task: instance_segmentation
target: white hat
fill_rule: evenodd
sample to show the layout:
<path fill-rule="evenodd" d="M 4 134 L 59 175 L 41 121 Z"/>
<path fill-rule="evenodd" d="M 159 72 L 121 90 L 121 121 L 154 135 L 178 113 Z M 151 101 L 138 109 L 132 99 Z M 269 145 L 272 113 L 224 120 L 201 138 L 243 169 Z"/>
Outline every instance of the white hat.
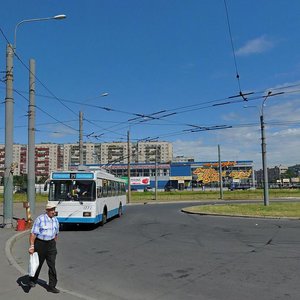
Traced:
<path fill-rule="evenodd" d="M 46 210 L 51 209 L 56 207 L 56 204 L 49 202 L 48 202 L 46 206 Z"/>

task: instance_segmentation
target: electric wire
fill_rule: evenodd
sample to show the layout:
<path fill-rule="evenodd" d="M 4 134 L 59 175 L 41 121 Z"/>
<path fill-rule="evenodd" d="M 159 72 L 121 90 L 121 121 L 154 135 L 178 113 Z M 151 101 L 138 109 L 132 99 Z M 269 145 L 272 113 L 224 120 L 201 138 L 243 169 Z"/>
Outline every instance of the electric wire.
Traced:
<path fill-rule="evenodd" d="M 157 120 L 167 121 L 162 118 L 182 113 L 186 113 L 192 111 L 223 105 L 231 104 L 235 104 L 243 101 L 239 100 L 233 100 L 221 103 L 218 102 L 228 99 L 236 97 L 236 96 L 233 96 L 216 100 L 213 100 L 191 105 L 168 110 L 162 110 L 158 112 L 150 114 L 144 114 L 127 112 L 106 107 L 94 105 L 85 104 L 74 101 L 60 99 L 53 93 L 35 76 L 37 80 L 52 96 L 52 98 L 57 100 L 66 108 L 70 110 L 73 114 L 77 115 L 77 113 L 72 110 L 66 105 L 63 102 L 75 103 L 79 105 L 83 105 L 102 109 L 106 111 L 112 111 L 134 116 L 136 117 L 112 126 L 114 127 L 119 126 L 125 124 L 137 125 L 143 123 L 150 121 Z M 238 96 L 243 96 L 240 86 L 239 74 L 237 65 L 232 36 L 227 4 L 225 0 L 224 1 L 226 11 L 227 21 L 230 37 L 236 71 L 236 74 L 238 81 L 240 93 Z M 67 127 L 67 125 L 53 117 L 42 109 L 38 107 L 37 108 L 59 123 Z M 287 89 L 293 87 L 299 86 L 300 84 L 293 84 L 295 85 L 286 86 L 272 89 L 277 90 Z M 28 67 L 26 66 L 17 53 L 15 53 L 16 56 L 21 63 L 26 69 L 30 71 Z M 201 127 L 201 126 L 190 124 L 183 124 L 177 123 L 178 126 L 183 125 L 194 127 Z M 260 96 L 250 99 L 246 100 L 251 101 L 264 98 L 266 96 Z M 89 120 L 85 118 L 85 120 L 94 126 L 98 126 L 94 122 Z M 287 91 L 284 93 L 296 93 L 300 91 L 299 89 L 295 91 Z M 0 29 L 2 34 L 8 43 L 9 42 L 1 28 Z M 212 129 L 212 128 L 208 130 L 225 129 L 229 129 L 227 128 L 218 128 Z M 169 136 L 180 133 L 180 132 L 168 134 Z M 164 113 L 164 115 L 156 117 L 153 115 L 158 115 Z M 192 132 L 203 131 L 200 129 L 196 131 L 190 131 Z M 79 131 L 69 126 L 72 130 Z M 100 128 L 103 130 L 109 130 L 106 128 Z M 195 108 L 198 106 L 202 106 L 203 107 Z M 192 108 L 183 110 L 182 109 L 186 108 Z M 211 105 L 203 105 L 211 103 Z M 248 94 L 255 94 L 254 92 Z M 246 98 L 242 97 L 244 101 Z M 115 132 L 109 131 L 112 133 L 117 133 Z M 119 134 L 123 137 L 125 135 Z M 19 92 L 18 94 L 23 97 Z M 44 96 L 50 98 L 50 96 Z M 173 122 L 174 125 L 177 122 Z M 229 128 L 232 128 L 236 126 L 233 126 Z M 162 136 L 168 136 L 167 134 Z M 263 93 L 261 92 L 255 92 L 258 93 Z M 29 100 L 25 98 L 27 101 Z"/>
<path fill-rule="evenodd" d="M 240 77 L 238 69 L 236 57 L 233 41 L 231 27 L 229 17 L 228 9 L 227 5 L 227 1 L 225 0 L 224 1 L 225 10 L 226 14 L 226 17 L 228 29 L 229 34 L 230 38 L 231 45 L 232 51 L 234 62 L 236 74 L 237 82 L 238 82 L 239 92 L 241 93 Z"/>

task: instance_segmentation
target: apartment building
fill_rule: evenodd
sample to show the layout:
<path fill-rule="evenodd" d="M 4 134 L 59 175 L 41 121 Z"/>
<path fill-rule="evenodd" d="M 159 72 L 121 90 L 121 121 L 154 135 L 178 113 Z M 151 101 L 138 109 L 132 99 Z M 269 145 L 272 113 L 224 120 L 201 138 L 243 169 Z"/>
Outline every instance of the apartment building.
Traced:
<path fill-rule="evenodd" d="M 101 144 L 99 149 L 96 153 L 98 159 L 98 163 L 103 164 L 125 163 L 129 162 L 128 161 L 128 143 L 126 142 L 113 142 L 111 143 L 103 143 Z M 130 147 L 130 151 L 132 147 L 132 145 L 131 144 Z"/>
<path fill-rule="evenodd" d="M 58 152 L 59 145 L 55 144 L 37 144 L 35 148 L 35 164 L 36 176 L 39 177 L 47 177 L 51 170 L 59 169 L 58 162 L 58 156 L 59 150 Z"/>
<path fill-rule="evenodd" d="M 157 161 L 162 163 L 165 162 L 169 162 L 172 160 L 173 152 L 173 148 L 171 143 L 167 142 L 155 141 L 157 142 L 146 142 L 130 143 L 130 159 L 131 163 L 148 163 Z M 97 163 L 102 164 L 124 164 L 128 163 L 128 142 L 114 142 L 112 143 L 102 143 L 99 148 L 95 151 L 97 158 Z"/>
<path fill-rule="evenodd" d="M 135 145 L 136 147 L 137 162 L 161 162 L 159 163 L 166 162 L 171 162 L 173 157 L 173 147 L 171 143 L 167 142 L 164 142 L 157 141 L 153 142 L 139 142 Z"/>
<path fill-rule="evenodd" d="M 62 153 L 62 163 L 60 169 L 64 170 L 68 170 L 69 169 L 71 165 L 78 165 L 79 163 L 79 144 L 61 144 L 63 145 L 59 145 L 61 153 Z M 88 143 L 84 143 L 83 146 L 83 164 L 93 164 L 98 163 L 98 155 L 100 147 L 100 144 Z"/>
<path fill-rule="evenodd" d="M 268 182 L 271 183 L 275 183 L 283 177 L 283 174 L 287 172 L 288 168 L 289 167 L 280 165 L 272 168 L 268 168 Z M 261 169 L 257 171 L 255 171 L 255 175 L 256 181 L 258 185 L 262 185 L 264 180 L 263 179 L 263 170 Z"/>
<path fill-rule="evenodd" d="M 72 166 L 79 164 L 79 144 L 66 144 L 42 143 L 35 146 L 35 168 L 37 178 L 47 177 L 52 170 L 68 170 Z M 85 165 L 100 164 L 104 165 L 123 164 L 128 164 L 128 144 L 125 142 L 114 142 L 110 143 L 83 143 L 83 162 Z M 150 142 L 130 143 L 131 163 L 148 163 L 156 161 L 160 163 L 169 162 L 172 160 L 173 151 L 171 142 Z M 14 175 L 27 174 L 27 145 L 13 144 Z M 0 176 L 4 175 L 5 145 L 0 145 Z"/>

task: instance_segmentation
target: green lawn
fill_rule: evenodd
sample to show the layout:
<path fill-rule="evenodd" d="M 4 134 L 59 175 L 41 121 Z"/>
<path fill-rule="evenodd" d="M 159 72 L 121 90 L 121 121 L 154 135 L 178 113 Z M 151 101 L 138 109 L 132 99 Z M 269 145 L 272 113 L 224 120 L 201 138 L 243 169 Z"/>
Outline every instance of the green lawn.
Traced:
<path fill-rule="evenodd" d="M 172 192 L 158 192 L 157 201 L 179 201 L 202 200 L 217 200 L 221 197 L 219 191 L 176 191 Z M 263 200 L 263 190 L 246 190 L 244 191 L 224 191 L 224 200 Z M 277 189 L 275 190 L 270 190 L 270 199 L 282 198 L 295 197 L 300 197 L 300 189 Z M 131 192 L 132 198 L 131 203 L 155 202 L 155 192 Z M 20 202 L 27 201 L 27 194 L 13 194 L 14 202 Z M 44 202 L 47 200 L 47 196 L 38 194 L 37 193 L 36 198 L 38 202 Z M 3 200 L 3 196 L 4 195 L 0 194 L 0 202 L 4 201 Z"/>
<path fill-rule="evenodd" d="M 25 193 L 21 193 L 19 194 L 14 194 L 13 197 L 13 201 L 16 203 L 23 202 L 27 202 L 27 194 Z M 47 195 L 36 194 L 36 201 L 39 202 L 46 202 L 47 200 Z M 3 194 L 0 194 L 0 203 L 3 202 Z"/>
<path fill-rule="evenodd" d="M 157 201 L 177 201 L 200 200 L 217 200 L 221 197 L 219 191 L 176 191 L 172 192 L 158 192 Z M 239 191 L 224 191 L 223 196 L 223 200 L 258 200 L 263 199 L 263 190 L 247 190 L 243 191 L 241 190 Z M 300 189 L 277 189 L 275 190 L 270 190 L 270 199 L 282 198 L 295 197 L 300 197 Z M 132 203 L 145 202 L 154 202 L 155 196 L 154 192 L 132 192 Z"/>
<path fill-rule="evenodd" d="M 264 206 L 263 203 L 257 204 L 226 204 L 206 205 L 189 207 L 184 209 L 184 211 L 192 213 L 217 214 L 226 215 L 247 216 L 270 217 L 279 217 L 300 218 L 300 203 L 296 202 L 287 202 L 281 203 L 277 202 L 273 202 L 268 206 Z"/>

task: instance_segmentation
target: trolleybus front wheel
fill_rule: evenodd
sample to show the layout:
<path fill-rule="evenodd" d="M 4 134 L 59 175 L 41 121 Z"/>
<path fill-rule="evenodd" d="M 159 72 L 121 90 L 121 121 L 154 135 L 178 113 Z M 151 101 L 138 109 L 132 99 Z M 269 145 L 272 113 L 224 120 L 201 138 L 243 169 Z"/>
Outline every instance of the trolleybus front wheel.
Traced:
<path fill-rule="evenodd" d="M 107 221 L 107 212 L 105 208 L 103 211 L 102 218 L 102 222 L 101 220 L 100 224 L 102 227 Z"/>
<path fill-rule="evenodd" d="M 122 207 L 122 203 L 120 203 L 119 206 L 118 213 L 118 217 L 121 217 L 123 213 Z"/>

